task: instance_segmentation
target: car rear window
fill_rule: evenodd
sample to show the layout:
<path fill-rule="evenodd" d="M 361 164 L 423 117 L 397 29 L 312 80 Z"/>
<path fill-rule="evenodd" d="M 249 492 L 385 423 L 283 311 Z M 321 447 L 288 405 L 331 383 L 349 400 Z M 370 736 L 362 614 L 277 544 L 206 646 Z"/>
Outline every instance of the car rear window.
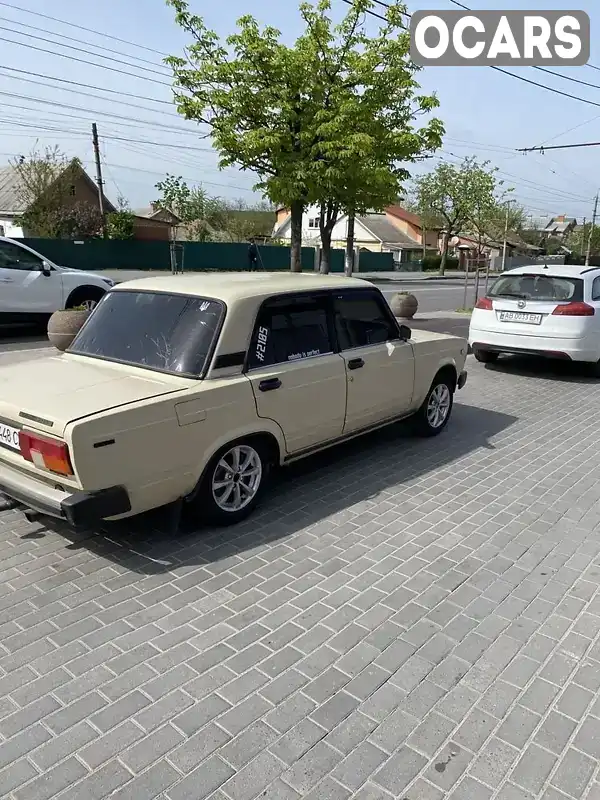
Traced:
<path fill-rule="evenodd" d="M 534 274 L 502 275 L 492 286 L 488 294 L 491 298 L 513 297 L 536 301 L 583 301 L 583 280 L 578 278 Z"/>
<path fill-rule="evenodd" d="M 197 377 L 203 374 L 225 311 L 224 305 L 219 301 L 191 296 L 140 291 L 118 290 L 106 294 L 67 350 L 71 353 L 104 359 L 164 372 Z"/>

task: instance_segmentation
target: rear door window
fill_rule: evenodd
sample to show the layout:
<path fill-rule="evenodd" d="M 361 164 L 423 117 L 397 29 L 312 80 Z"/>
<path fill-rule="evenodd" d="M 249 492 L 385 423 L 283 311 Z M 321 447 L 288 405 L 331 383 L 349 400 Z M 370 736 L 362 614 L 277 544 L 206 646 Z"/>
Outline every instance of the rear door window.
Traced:
<path fill-rule="evenodd" d="M 385 302 L 380 295 L 368 290 L 348 292 L 334 296 L 334 315 L 336 331 L 341 351 L 399 340 L 399 331 L 388 309 L 385 308 Z"/>
<path fill-rule="evenodd" d="M 502 275 L 492 286 L 488 296 L 492 298 L 513 298 L 531 301 L 558 302 L 566 301 L 579 302 L 583 300 L 583 280 L 579 278 L 534 274 Z"/>

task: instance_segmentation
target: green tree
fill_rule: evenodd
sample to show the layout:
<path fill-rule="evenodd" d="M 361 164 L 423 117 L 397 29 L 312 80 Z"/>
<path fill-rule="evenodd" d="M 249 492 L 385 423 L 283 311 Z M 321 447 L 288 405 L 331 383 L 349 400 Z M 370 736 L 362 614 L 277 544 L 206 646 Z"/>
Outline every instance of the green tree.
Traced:
<path fill-rule="evenodd" d="M 223 229 L 227 218 L 227 211 L 224 203 L 218 198 L 213 198 L 200 186 L 190 188 L 182 178 L 167 174 L 165 179 L 157 183 L 155 187 L 159 192 L 161 196 L 151 204 L 155 210 L 166 210 L 177 216 L 186 226 L 188 238 L 198 241 L 207 241 L 215 237 L 215 233 Z"/>
<path fill-rule="evenodd" d="M 269 25 L 262 30 L 250 15 L 238 21 L 238 30 L 222 43 L 214 32 L 207 29 L 202 19 L 190 13 L 185 0 L 166 0 L 175 9 L 177 22 L 193 40 L 184 58 L 170 57 L 167 61 L 173 68 L 178 109 L 185 117 L 207 125 L 223 166 L 237 165 L 258 175 L 257 187 L 273 202 L 291 208 L 291 269 L 300 271 L 301 226 L 304 207 L 314 203 L 321 207 L 321 235 L 324 257 L 323 269 L 327 271 L 332 228 L 340 211 L 352 213 L 381 208 L 392 200 L 407 173 L 398 163 L 414 161 L 421 152 L 440 145 L 442 124 L 434 119 L 418 131 L 412 128 L 414 119 L 438 106 L 435 98 L 416 96 L 415 67 L 408 57 L 410 46 L 408 33 L 401 31 L 404 5 L 397 1 L 385 12 L 387 20 L 375 37 L 367 34 L 363 22 L 374 0 L 351 0 L 351 9 L 338 26 L 329 19 L 330 0 L 299 6 L 306 29 L 291 47 L 280 42 L 281 33 Z"/>
<path fill-rule="evenodd" d="M 564 243 L 565 246 L 573 252 L 573 254 L 579 257 L 585 257 L 591 233 L 591 241 L 590 256 L 600 256 L 600 227 L 596 225 L 592 228 L 591 223 L 587 223 L 578 226 L 569 234 Z"/>
<path fill-rule="evenodd" d="M 108 238 L 113 239 L 125 240 L 133 238 L 134 233 L 134 226 L 135 216 L 129 207 L 126 201 L 123 197 L 119 197 L 118 202 L 118 210 L 107 215 L 106 222 L 106 227 Z"/>
<path fill-rule="evenodd" d="M 433 171 L 417 178 L 415 182 L 419 207 L 441 220 L 443 225 L 443 241 L 440 274 L 444 274 L 450 238 L 461 233 L 471 232 L 475 224 L 489 224 L 489 219 L 497 205 L 497 198 L 494 193 L 497 183 L 494 176 L 494 170 L 488 169 L 488 161 L 480 165 L 475 157 L 468 157 L 459 165 L 442 162 Z"/>

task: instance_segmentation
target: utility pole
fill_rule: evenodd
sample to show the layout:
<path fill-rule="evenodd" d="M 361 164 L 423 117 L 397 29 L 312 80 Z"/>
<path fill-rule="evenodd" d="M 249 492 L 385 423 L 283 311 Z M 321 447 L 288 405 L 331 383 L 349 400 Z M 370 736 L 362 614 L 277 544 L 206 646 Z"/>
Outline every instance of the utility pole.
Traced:
<path fill-rule="evenodd" d="M 99 207 L 102 220 L 102 233 L 104 238 L 106 238 L 106 223 L 104 205 L 103 187 L 104 183 L 102 175 L 99 146 L 97 126 L 96 123 L 92 123 L 92 134 L 96 171 L 96 180 L 98 187 L 98 191 Z"/>
<path fill-rule="evenodd" d="M 503 251 L 502 262 L 502 267 L 501 269 L 504 273 L 506 263 L 507 245 L 508 226 L 509 218 L 509 213 L 510 205 L 511 201 L 509 200 L 506 204 L 505 226 L 504 233 Z"/>
<path fill-rule="evenodd" d="M 598 192 L 595 199 L 593 215 L 589 235 L 587 247 L 585 265 L 589 267 L 590 260 L 592 243 L 592 239 L 594 231 L 599 199 Z"/>

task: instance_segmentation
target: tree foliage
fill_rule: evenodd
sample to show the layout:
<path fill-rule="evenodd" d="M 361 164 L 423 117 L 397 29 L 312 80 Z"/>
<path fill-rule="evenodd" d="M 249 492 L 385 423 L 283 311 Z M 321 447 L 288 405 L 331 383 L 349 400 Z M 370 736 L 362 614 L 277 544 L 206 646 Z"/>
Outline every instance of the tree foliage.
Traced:
<path fill-rule="evenodd" d="M 18 174 L 18 198 L 25 209 L 19 219 L 20 224 L 33 235 L 43 238 L 72 238 L 97 236 L 101 234 L 102 221 L 99 209 L 91 204 L 78 202 L 73 199 L 73 189 L 83 170 L 80 160 L 67 157 L 58 147 L 48 147 L 41 151 L 34 148 L 27 157 L 21 156 L 10 164 Z"/>
<path fill-rule="evenodd" d="M 572 251 L 575 256 L 581 257 L 585 257 L 591 232 L 591 241 L 590 256 L 600 256 L 600 227 L 596 224 L 593 229 L 590 222 L 576 227 L 567 237 L 563 244 Z"/>
<path fill-rule="evenodd" d="M 198 241 L 208 241 L 214 238 L 215 232 L 223 229 L 226 218 L 226 212 L 223 202 L 218 198 L 211 197 L 201 186 L 189 187 L 183 178 L 167 174 L 164 180 L 157 182 L 156 188 L 160 194 L 159 198 L 151 204 L 155 210 L 163 209 L 170 212 L 179 218 L 185 226 L 188 238 Z"/>
<path fill-rule="evenodd" d="M 125 240 L 133 238 L 134 231 L 135 216 L 124 197 L 118 197 L 118 210 L 107 215 L 106 222 L 106 229 L 108 238 L 112 239 Z"/>
<path fill-rule="evenodd" d="M 305 30 L 291 47 L 281 42 L 281 32 L 270 26 L 261 29 L 255 19 L 247 14 L 238 21 L 237 31 L 222 42 L 200 17 L 190 13 L 185 0 L 166 0 L 175 9 L 176 21 L 192 39 L 184 58 L 170 57 L 167 61 L 173 69 L 178 109 L 185 117 L 203 124 L 219 153 L 221 167 L 235 165 L 258 175 L 257 186 L 271 201 L 291 209 L 292 269 L 300 269 L 301 223 L 305 206 L 316 203 L 321 209 L 321 237 L 326 253 L 338 212 L 358 213 L 386 206 L 397 196 L 399 185 L 408 176 L 405 165 L 441 144 L 442 122 L 432 119 L 420 128 L 413 127 L 416 119 L 437 107 L 436 97 L 417 95 L 416 68 L 409 59 L 410 41 L 402 22 L 403 3 L 395 2 L 385 12 L 386 20 L 374 37 L 365 30 L 366 12 L 373 7 L 373 0 L 352 0 L 347 16 L 336 26 L 329 17 L 330 0 L 299 6 Z"/>
<path fill-rule="evenodd" d="M 458 165 L 442 162 L 433 171 L 417 178 L 415 182 L 417 201 L 421 213 L 425 213 L 440 220 L 443 226 L 443 241 L 440 274 L 444 273 L 450 240 L 454 235 L 470 233 L 475 235 L 481 248 L 484 238 L 489 235 L 493 226 L 500 226 L 500 205 L 504 198 L 498 193 L 502 183 L 495 178 L 496 168 L 490 168 L 489 162 L 479 163 L 475 157 L 467 157 Z"/>

